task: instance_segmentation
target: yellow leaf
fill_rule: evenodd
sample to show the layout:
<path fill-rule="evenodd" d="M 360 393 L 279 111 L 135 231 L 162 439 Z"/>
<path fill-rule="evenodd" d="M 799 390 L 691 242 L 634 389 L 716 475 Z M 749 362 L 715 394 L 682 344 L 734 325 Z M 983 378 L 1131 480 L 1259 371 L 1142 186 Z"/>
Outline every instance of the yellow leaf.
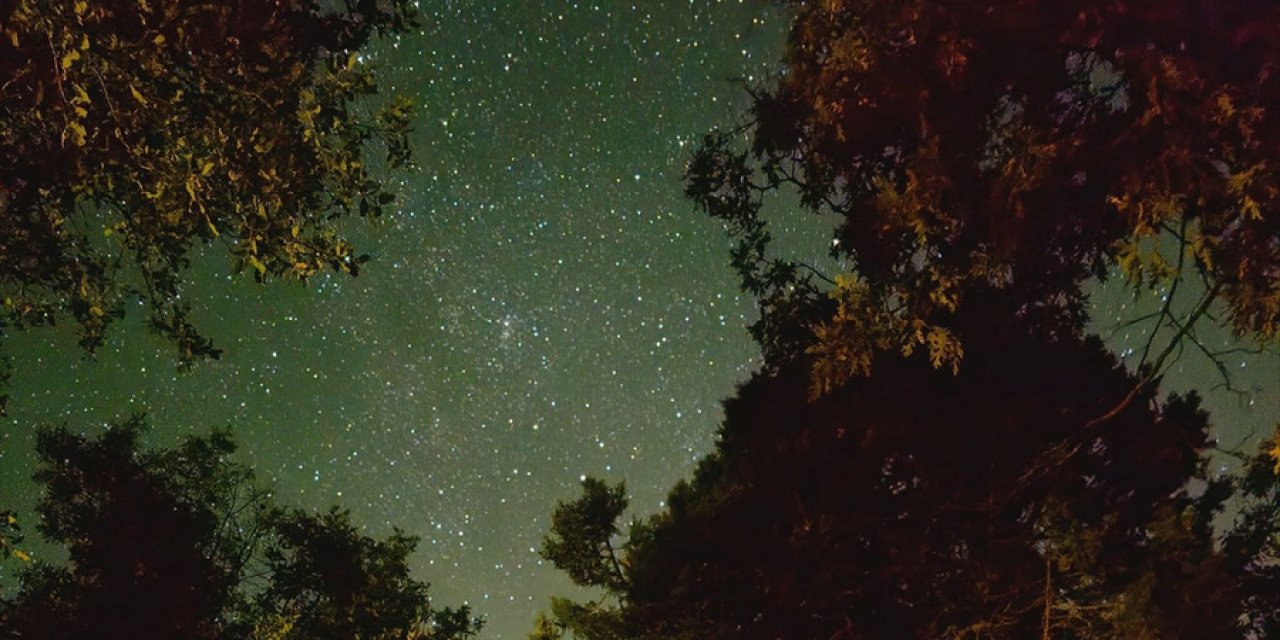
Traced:
<path fill-rule="evenodd" d="M 1141 257 L 1136 243 L 1132 242 L 1127 242 L 1118 248 L 1116 255 L 1117 265 L 1119 269 L 1125 276 L 1131 280 L 1136 281 L 1141 279 Z"/>
<path fill-rule="evenodd" d="M 18 549 L 13 549 L 13 555 L 23 562 L 31 562 L 32 560 L 31 556 L 25 552 Z"/>
<path fill-rule="evenodd" d="M 140 92 L 132 85 L 129 86 L 132 95 L 138 102 L 144 106 L 148 106 L 148 102 Z"/>
<path fill-rule="evenodd" d="M 78 117 L 84 117 L 88 115 L 88 111 L 82 107 L 78 106 L 73 107 L 74 111 Z"/>
<path fill-rule="evenodd" d="M 208 228 L 214 237 L 219 237 L 220 234 L 215 225 L 211 222 L 207 222 Z"/>
<path fill-rule="evenodd" d="M 254 255 L 248 255 L 248 261 L 259 273 L 261 275 L 265 274 L 266 268 L 264 264 Z"/>
<path fill-rule="evenodd" d="M 1262 213 L 1259 203 L 1251 197 L 1246 195 L 1242 198 L 1241 207 L 1242 211 L 1249 219 L 1257 221 L 1262 220 Z"/>
<path fill-rule="evenodd" d="M 86 141 L 86 130 L 78 121 L 70 121 L 64 131 L 63 140 L 65 140 L 69 131 L 73 143 L 77 146 L 83 146 Z"/>
<path fill-rule="evenodd" d="M 1231 117 L 1236 111 L 1231 97 L 1224 93 L 1217 96 L 1217 105 L 1218 109 L 1224 117 Z"/>
<path fill-rule="evenodd" d="M 18 48 L 20 46 L 19 37 L 17 32 L 12 30 L 8 30 L 7 32 L 9 39 L 11 43 L 14 48 Z"/>
<path fill-rule="evenodd" d="M 82 41 L 80 45 L 80 50 L 88 50 L 90 46 L 90 42 L 86 34 L 82 36 Z"/>
<path fill-rule="evenodd" d="M 1273 439 L 1271 447 L 1266 453 L 1274 462 L 1273 474 L 1280 475 L 1280 423 L 1277 423 L 1276 428 L 1276 434 Z"/>
<path fill-rule="evenodd" d="M 215 165 L 215 163 L 211 161 L 206 161 L 201 168 L 201 176 L 208 176 L 213 169 Z"/>
<path fill-rule="evenodd" d="M 1212 270 L 1214 263 L 1212 251 L 1209 241 L 1197 230 L 1193 228 L 1187 231 L 1188 242 L 1187 249 L 1188 253 L 1193 256 L 1204 264 L 1206 268 Z"/>
<path fill-rule="evenodd" d="M 153 39 L 153 43 L 158 46 L 163 44 L 167 40 L 163 34 L 159 34 Z"/>
<path fill-rule="evenodd" d="M 78 51 L 73 50 L 68 52 L 61 58 L 60 65 L 62 70 L 68 70 L 72 64 L 81 57 Z"/>
<path fill-rule="evenodd" d="M 74 12 L 78 15 L 83 14 L 87 9 L 88 4 L 87 0 L 77 0 L 74 5 Z"/>
<path fill-rule="evenodd" d="M 963 349 L 960 343 L 947 329 L 935 326 L 929 329 L 926 338 L 930 361 L 934 368 L 940 368 L 945 364 L 950 365 L 953 375 L 958 373 L 959 364 L 963 356 Z"/>

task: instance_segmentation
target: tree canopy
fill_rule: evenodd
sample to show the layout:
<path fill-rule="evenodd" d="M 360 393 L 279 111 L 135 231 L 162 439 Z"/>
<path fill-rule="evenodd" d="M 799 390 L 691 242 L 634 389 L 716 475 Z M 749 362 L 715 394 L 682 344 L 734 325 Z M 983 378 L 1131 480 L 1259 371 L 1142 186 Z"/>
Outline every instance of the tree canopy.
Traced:
<path fill-rule="evenodd" d="M 954 320 L 969 338 L 966 364 L 957 374 L 933 368 L 924 354 L 878 362 L 875 372 L 811 401 L 803 362 L 754 376 L 729 402 L 716 450 L 699 464 L 692 480 L 676 485 L 663 512 L 634 524 L 618 545 L 619 580 L 598 581 L 573 568 L 599 561 L 611 527 L 580 527 L 579 555 L 567 561 L 544 545 L 544 555 L 582 585 L 603 588 L 605 597 L 581 604 L 557 598 L 537 637 L 612 638 L 1242 638 L 1274 628 L 1275 594 L 1280 592 L 1274 545 L 1280 526 L 1274 501 L 1279 482 L 1274 451 L 1257 454 L 1245 478 L 1220 478 L 1206 474 L 1207 420 L 1194 395 L 1157 401 L 1149 392 L 1111 419 L 1108 430 L 1082 431 L 1081 425 L 1128 394 L 1137 379 L 1094 339 L 1048 339 L 1017 330 L 1013 315 L 972 313 L 990 302 L 974 297 Z M 621 513 L 597 508 L 603 484 L 592 480 L 578 501 L 559 506 L 556 513 Z M 1222 516 L 1232 494 L 1244 498 L 1240 516 Z M 1229 525 L 1215 531 L 1214 518 L 1225 518 Z"/>
<path fill-rule="evenodd" d="M 616 522 L 628 506 L 624 485 L 609 486 L 593 477 L 583 480 L 583 494 L 581 498 L 556 509 L 553 515 L 551 532 L 544 541 L 542 554 L 579 584 L 617 590 L 623 585 L 623 576 L 612 541 L 619 533 Z"/>
<path fill-rule="evenodd" d="M 160 638 L 354 639 L 456 639 L 472 637 L 481 626 L 467 608 L 432 608 L 426 584 L 409 576 L 408 561 L 417 540 L 398 531 L 382 541 L 360 533 L 345 511 L 310 512 L 278 506 L 269 491 L 257 485 L 250 469 L 229 461 L 235 446 L 226 431 L 186 440 L 172 449 L 144 450 L 138 443 L 146 424 L 136 418 L 111 427 L 98 438 L 86 438 L 59 427 L 39 432 L 40 465 L 35 477 L 46 489 L 38 505 L 38 530 L 49 541 L 64 546 L 70 558 L 66 566 L 37 563 L 22 569 L 17 592 L 0 601 L 0 636 L 49 639 L 95 637 Z"/>
<path fill-rule="evenodd" d="M 876 352 L 927 350 L 936 366 L 956 367 L 965 351 L 948 318 L 973 290 L 1006 289 L 1017 293 L 1021 313 L 1043 332 L 1068 330 L 1082 317 L 1083 279 L 1116 270 L 1137 287 L 1193 296 L 1184 313 L 1163 312 L 1150 319 L 1154 331 L 1171 326 L 1178 338 L 1194 337 L 1191 326 L 1221 299 L 1223 320 L 1239 334 L 1273 345 L 1280 336 L 1280 176 L 1271 155 L 1280 139 L 1280 119 L 1273 108 L 1280 85 L 1273 63 L 1280 55 L 1280 25 L 1274 5 L 1248 0 L 1179 3 L 1117 0 L 950 2 L 926 0 L 835 0 L 785 3 L 794 13 L 784 72 L 775 85 L 754 88 L 750 119 L 739 130 L 710 134 L 690 162 L 686 192 L 703 210 L 725 222 L 736 241 L 733 258 L 747 290 L 762 298 L 762 317 L 755 330 L 771 359 L 797 356 L 796 344 L 812 350 L 815 393 L 829 391 L 851 376 L 866 373 Z M 773 255 L 762 209 L 765 193 L 795 189 L 804 208 L 837 216 L 831 252 L 853 267 L 828 288 L 833 307 L 798 329 L 795 309 L 823 296 L 805 266 Z"/>
<path fill-rule="evenodd" d="M 1277 635 L 1280 433 L 1250 457 L 1239 476 L 1207 472 L 1208 423 L 1195 394 L 1161 397 L 1158 382 L 1184 347 L 1219 360 L 1197 333 L 1197 323 L 1219 321 L 1241 340 L 1269 346 L 1280 340 L 1280 178 L 1271 156 L 1280 136 L 1274 105 L 1280 86 L 1280 9 L 1263 2 L 830 0 L 785 3 L 794 16 L 783 71 L 773 84 L 749 87 L 752 108 L 741 127 L 710 133 L 689 160 L 685 193 L 700 210 L 723 222 L 733 242 L 729 258 L 761 312 L 751 331 L 765 353 L 763 367 L 728 400 L 716 449 L 671 492 L 665 509 L 618 536 L 616 525 L 561 529 L 572 514 L 622 515 L 624 490 L 592 479 L 579 500 L 559 505 L 543 555 L 600 596 L 584 603 L 556 597 L 530 638 L 1256 638 Z M 1086 282 L 1118 275 L 1134 290 L 1160 295 L 1159 310 L 1133 320 L 1152 338 L 1129 368 L 1086 332 Z M 829 254 L 848 271 L 834 275 L 783 254 L 773 243 L 768 215 L 791 192 L 801 208 L 835 222 Z M 613 566 L 621 577 L 602 580 L 581 568 Z"/>
<path fill-rule="evenodd" d="M 306 279 L 323 271 L 355 273 L 364 259 L 340 233 L 336 222 L 351 216 L 376 217 L 394 198 L 380 176 L 408 161 L 409 102 L 402 97 L 370 103 L 378 85 L 358 52 L 373 36 L 403 32 L 416 25 L 412 1 L 374 0 L 191 3 L 179 0 L 19 0 L 0 7 L 0 296 L 3 300 L 2 330 L 74 320 L 84 348 L 91 352 L 101 344 L 107 326 L 135 298 L 148 304 L 150 325 L 175 343 L 183 363 L 219 352 L 191 323 L 183 278 L 195 246 L 219 244 L 234 258 L 234 271 L 250 270 L 258 280 L 270 277 Z"/>

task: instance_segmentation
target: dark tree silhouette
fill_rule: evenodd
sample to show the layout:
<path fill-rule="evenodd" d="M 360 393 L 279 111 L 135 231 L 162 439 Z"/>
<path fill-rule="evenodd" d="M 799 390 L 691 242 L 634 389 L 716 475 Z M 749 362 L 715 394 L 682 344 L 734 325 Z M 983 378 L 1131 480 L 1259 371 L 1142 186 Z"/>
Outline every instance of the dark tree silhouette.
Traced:
<path fill-rule="evenodd" d="M 967 362 L 956 375 L 934 369 L 923 354 L 879 362 L 873 375 L 856 379 L 815 401 L 809 401 L 807 371 L 801 362 L 755 376 L 729 400 L 717 450 L 671 492 L 666 511 L 634 526 L 621 548 L 624 579 L 605 600 L 580 604 L 557 601 L 542 633 L 567 632 L 578 638 L 1240 638 L 1239 617 L 1265 616 L 1274 602 L 1275 563 L 1266 546 L 1278 530 L 1270 492 L 1253 536 L 1241 529 L 1241 553 L 1218 551 L 1211 522 L 1232 490 L 1227 481 L 1210 481 L 1194 497 L 1186 487 L 1203 474 L 1207 424 L 1194 396 L 1171 398 L 1160 404 L 1148 393 L 1113 417 L 1112 428 L 1077 441 L 1082 423 L 1128 394 L 1135 380 L 1096 340 L 1049 340 L 1023 331 L 1010 306 L 973 297 L 954 321 L 968 336 Z M 1261 483 L 1274 493 L 1275 478 L 1269 463 Z M 1260 582 L 1244 583 L 1248 561 Z M 1064 443 L 1081 448 L 1077 455 L 1063 456 Z"/>
<path fill-rule="evenodd" d="M 1235 482 L 1241 508 L 1222 545 L 1231 567 L 1237 572 L 1242 582 L 1247 613 L 1244 628 L 1250 631 L 1253 638 L 1269 638 L 1280 637 L 1280 593 L 1280 423 L 1275 436 L 1263 445 L 1262 450 L 1248 460 L 1243 475 Z"/>
<path fill-rule="evenodd" d="M 42 430 L 39 436 L 40 467 L 35 478 L 46 487 L 38 507 L 38 529 L 48 541 L 64 545 L 70 555 L 67 566 L 37 564 L 22 571 L 18 593 L 0 603 L 0 638 L 246 638 L 439 639 L 472 637 L 480 625 L 467 608 L 434 610 L 429 604 L 426 584 L 410 577 L 407 562 L 417 540 L 398 531 L 384 541 L 360 535 L 343 510 L 317 514 L 276 506 L 269 492 L 257 486 L 250 470 L 229 461 L 235 447 L 225 431 L 187 440 L 173 449 L 143 450 L 138 443 L 145 424 L 136 417 L 91 440 L 62 428 Z"/>
<path fill-rule="evenodd" d="M 1280 444 L 1270 443 L 1238 479 L 1204 474 L 1207 422 L 1195 396 L 1156 398 L 1160 377 L 1184 349 L 1197 349 L 1221 366 L 1220 356 L 1199 339 L 1197 323 L 1215 319 L 1265 346 L 1280 338 L 1280 178 L 1270 156 L 1280 140 L 1280 123 L 1271 108 L 1280 89 L 1280 8 L 1265 2 L 835 0 L 785 3 L 794 13 L 784 72 L 773 87 L 753 87 L 751 116 L 739 129 L 708 135 L 687 166 L 686 194 L 700 209 L 723 222 L 734 243 L 729 258 L 761 310 L 752 332 L 764 351 L 764 367 L 728 401 L 718 446 L 670 496 L 667 508 L 614 543 L 623 578 L 615 585 L 574 578 L 605 593 L 586 604 L 555 598 L 534 638 L 1255 638 L 1277 633 Z M 1158 311 L 1133 320 L 1152 336 L 1130 371 L 1084 332 L 1085 280 L 1119 272 L 1136 291 L 1163 295 Z M 778 254 L 766 223 L 765 203 L 790 190 L 804 209 L 836 218 L 830 254 L 851 268 L 838 276 Z M 566 568 L 590 564 L 601 536 L 573 559 L 553 558 Z M 1224 516 L 1234 493 L 1243 511 L 1233 519 Z M 558 511 L 589 506 L 590 493 Z"/>
<path fill-rule="evenodd" d="M 616 521 L 626 509 L 628 502 L 625 496 L 625 485 L 621 484 L 611 487 L 594 478 L 587 478 L 583 483 L 583 495 L 573 502 L 562 504 L 553 512 L 551 533 L 543 540 L 542 555 L 568 574 L 576 584 L 616 590 L 622 586 L 623 575 L 612 540 L 618 533 Z"/>

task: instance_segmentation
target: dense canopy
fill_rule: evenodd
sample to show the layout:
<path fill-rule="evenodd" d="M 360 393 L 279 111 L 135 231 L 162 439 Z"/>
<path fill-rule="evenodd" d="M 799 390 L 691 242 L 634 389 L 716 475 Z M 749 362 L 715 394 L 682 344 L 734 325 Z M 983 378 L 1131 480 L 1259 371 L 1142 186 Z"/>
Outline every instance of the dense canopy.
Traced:
<path fill-rule="evenodd" d="M 146 449 L 139 443 L 147 424 L 137 416 L 92 439 L 61 428 L 43 429 L 39 441 L 40 467 L 36 476 L 45 488 L 38 506 L 38 530 L 46 540 L 64 546 L 70 558 L 67 567 L 38 562 L 23 569 L 17 592 L 0 601 L 0 637 L 66 639 L 92 637 L 147 638 L 361 639 L 365 640 L 460 639 L 473 636 L 480 626 L 467 608 L 432 608 L 425 583 L 409 576 L 408 561 L 417 539 L 397 531 L 382 541 L 359 532 L 345 511 L 309 512 L 278 505 L 270 491 L 257 483 L 251 469 L 231 461 L 235 447 L 226 431 L 188 439 L 171 449 Z"/>
<path fill-rule="evenodd" d="M 1280 180 L 1272 156 L 1280 141 L 1280 121 L 1271 110 L 1280 91 L 1280 8 L 1264 2 L 831 0 L 787 3 L 794 12 L 784 71 L 774 84 L 750 87 L 753 108 L 742 127 L 708 134 L 689 162 L 685 192 L 700 209 L 723 222 L 734 242 L 729 258 L 761 310 L 752 332 L 764 351 L 764 367 L 727 402 L 718 446 L 670 495 L 666 509 L 620 535 L 614 527 L 569 528 L 565 522 L 618 518 L 625 507 L 623 489 L 588 479 L 581 499 L 559 505 L 542 554 L 600 596 L 587 603 L 555 598 L 531 638 L 1256 638 L 1276 633 L 1279 446 L 1268 441 L 1237 477 L 1208 472 L 1209 422 L 1196 395 L 1160 397 L 1159 382 L 1175 357 L 1192 344 L 1224 371 L 1196 324 L 1218 320 L 1243 340 L 1272 346 L 1280 336 Z M 1131 319 L 1150 339 L 1137 360 L 1123 363 L 1086 332 L 1087 283 L 1118 274 L 1135 290 L 1158 295 L 1157 312 Z M 778 249 L 768 228 L 772 208 L 791 201 L 835 225 L 829 253 L 847 272 L 831 275 Z"/>
<path fill-rule="evenodd" d="M 934 369 L 923 354 L 878 363 L 874 373 L 811 401 L 806 368 L 800 363 L 758 374 L 729 400 L 717 450 L 701 462 L 691 481 L 677 484 L 663 513 L 634 523 L 624 539 L 610 526 L 570 527 L 565 523 L 617 518 L 623 510 L 598 498 L 611 488 L 589 478 L 581 499 L 559 506 L 544 554 L 580 584 L 603 590 L 604 598 L 582 604 L 557 598 L 537 637 L 612 638 L 1243 638 L 1277 629 L 1271 615 L 1280 586 L 1274 553 L 1277 531 L 1275 449 L 1251 457 L 1248 474 L 1234 479 L 1207 475 L 1208 424 L 1195 395 L 1157 402 L 1148 392 L 1094 431 L 1080 426 L 1127 395 L 1138 380 L 1095 340 L 1045 339 L 1020 330 L 1008 304 L 974 296 L 955 320 L 970 340 L 966 364 L 957 374 Z M 615 563 L 625 569 L 617 579 L 603 571 Z M 565 559 L 566 545 L 580 552 Z M 1240 498 L 1223 512 L 1232 494 Z"/>
<path fill-rule="evenodd" d="M 702 209 L 726 222 L 737 241 L 734 259 L 748 289 L 762 297 L 764 316 L 756 328 L 768 355 L 781 357 L 797 339 L 813 342 L 815 390 L 820 393 L 869 368 L 875 351 L 927 348 L 936 365 L 957 365 L 964 351 L 947 318 L 973 289 L 1008 289 L 1023 301 L 1018 311 L 1047 333 L 1070 327 L 1082 314 L 1082 281 L 1115 267 L 1136 286 L 1200 292 L 1186 316 L 1162 315 L 1153 322 L 1194 324 L 1217 298 L 1225 301 L 1225 321 L 1241 335 L 1272 343 L 1280 334 L 1280 176 L 1271 156 L 1280 142 L 1280 115 L 1271 108 L 1280 94 L 1280 19 L 1272 2 L 1060 1 L 937 2 L 930 0 L 835 0 L 790 3 L 795 13 L 784 73 L 776 85 L 755 89 L 746 151 L 738 151 L 732 134 L 711 134 L 690 163 L 687 193 Z M 788 310 L 816 289 L 802 266 L 772 257 L 761 208 L 764 195 L 782 188 L 796 188 L 805 208 L 838 215 L 831 253 L 850 262 L 853 272 L 836 280 L 830 294 L 839 307 L 797 337 L 786 333 Z"/>

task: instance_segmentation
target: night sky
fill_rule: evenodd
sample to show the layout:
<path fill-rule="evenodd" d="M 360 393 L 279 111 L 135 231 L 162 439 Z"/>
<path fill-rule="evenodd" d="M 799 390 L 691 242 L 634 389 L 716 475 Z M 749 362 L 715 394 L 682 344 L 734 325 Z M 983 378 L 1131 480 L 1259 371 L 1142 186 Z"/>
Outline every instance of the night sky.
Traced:
<path fill-rule="evenodd" d="M 375 227 L 353 227 L 358 247 L 374 257 L 361 277 L 325 276 L 310 283 L 261 286 L 229 275 L 229 259 L 218 253 L 198 257 L 190 291 L 199 325 L 226 351 L 222 359 L 179 375 L 169 345 L 143 329 L 141 308 L 114 331 L 97 361 L 82 361 L 70 329 L 37 332 L 6 339 L 17 366 L 9 422 L 0 433 L 0 505 L 31 506 L 33 426 L 53 421 L 92 431 L 108 419 L 146 410 L 158 445 L 230 423 L 247 462 L 277 487 L 281 502 L 309 507 L 341 504 L 378 536 L 397 525 L 423 538 L 414 562 L 441 606 L 469 602 L 489 620 L 485 637 L 522 638 L 551 593 L 569 593 L 568 582 L 535 554 L 556 501 L 574 497 L 583 474 L 626 480 L 636 513 L 653 512 L 669 488 L 711 447 L 721 400 L 755 367 L 758 351 L 745 333 L 753 305 L 738 292 L 720 227 L 681 198 L 683 162 L 698 138 L 714 125 L 733 125 L 747 98 L 735 79 L 769 77 L 779 70 L 786 17 L 762 2 L 657 1 L 596 3 L 438 0 L 426 4 L 423 33 L 378 45 L 365 59 L 379 69 L 383 88 L 413 95 L 422 107 L 415 137 L 418 171 L 403 176 L 399 209 Z M 1241 384 L 1264 389 L 1247 397 L 1213 395 L 1227 445 L 1266 431 L 1280 414 L 1280 366 L 1275 358 L 1234 361 Z M 828 230 L 811 218 L 782 219 L 789 244 L 810 247 L 816 263 L 824 252 Z M 1108 290 L 1098 297 L 1098 326 L 1148 304 Z M 1189 355 L 1172 385 L 1214 383 L 1214 373 Z M 1141 336 L 1133 331 L 1115 338 L 1118 350 Z"/>

